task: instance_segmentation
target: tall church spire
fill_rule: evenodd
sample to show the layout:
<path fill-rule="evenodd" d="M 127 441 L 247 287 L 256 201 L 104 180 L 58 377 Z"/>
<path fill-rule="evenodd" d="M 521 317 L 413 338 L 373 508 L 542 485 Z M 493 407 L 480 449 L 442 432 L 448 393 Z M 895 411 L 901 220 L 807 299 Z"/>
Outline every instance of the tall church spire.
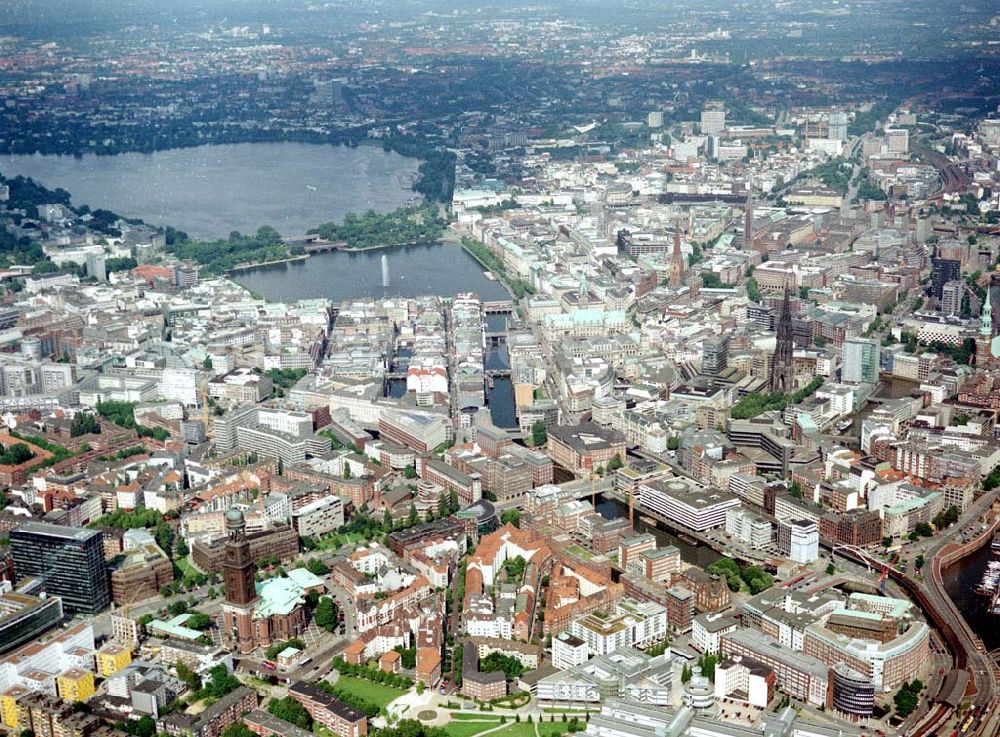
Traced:
<path fill-rule="evenodd" d="M 683 285 L 684 267 L 683 257 L 681 249 L 681 231 L 680 222 L 675 223 L 673 251 L 671 262 L 669 285 L 672 287 L 679 287 Z"/>
<path fill-rule="evenodd" d="M 786 282 L 783 298 L 781 312 L 777 326 L 776 335 L 776 347 L 771 366 L 770 389 L 772 393 L 788 393 L 793 387 L 793 332 L 788 287 Z"/>
<path fill-rule="evenodd" d="M 996 358 L 993 348 L 994 338 L 994 324 L 991 294 L 988 288 L 984 299 L 980 315 L 980 323 L 979 336 L 976 342 L 976 364 L 982 366 L 989 364 Z"/>

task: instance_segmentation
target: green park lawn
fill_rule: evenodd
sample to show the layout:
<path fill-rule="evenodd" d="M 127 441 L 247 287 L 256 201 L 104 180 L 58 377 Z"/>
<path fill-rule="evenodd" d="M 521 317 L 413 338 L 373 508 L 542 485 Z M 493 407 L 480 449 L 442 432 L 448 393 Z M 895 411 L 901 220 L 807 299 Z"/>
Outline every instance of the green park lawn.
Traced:
<path fill-rule="evenodd" d="M 365 539 L 364 535 L 360 533 L 335 533 L 331 535 L 320 539 L 319 538 L 316 550 L 321 551 L 327 551 L 336 550 L 348 544 L 355 544 Z"/>
<path fill-rule="evenodd" d="M 500 726 L 499 718 L 486 715 L 479 721 L 472 721 L 473 715 L 463 714 L 461 719 L 450 723 L 443 727 L 449 737 L 472 737 L 483 732 Z M 500 729 L 490 733 L 489 737 L 535 737 L 535 724 L 526 722 L 514 723 L 508 716 L 508 723 Z M 543 722 L 537 724 L 539 737 L 555 737 L 566 732 L 568 725 L 560 721 L 555 722 Z M 453 719 L 459 715 L 452 714 Z"/>
<path fill-rule="evenodd" d="M 560 735 L 567 732 L 568 726 L 566 723 L 558 722 L 545 722 L 537 724 L 540 737 L 555 737 L 555 735 Z"/>
<path fill-rule="evenodd" d="M 189 574 L 195 574 L 199 572 L 191 565 L 186 556 L 176 559 L 174 562 L 182 572 L 183 576 L 187 576 Z"/>
<path fill-rule="evenodd" d="M 477 734 L 486 730 L 491 729 L 499 725 L 499 720 L 485 721 L 476 721 L 462 720 L 460 721 L 454 721 L 444 726 L 445 731 L 449 737 L 473 737 Z"/>
<path fill-rule="evenodd" d="M 489 737 L 535 737 L 535 724 L 522 722 L 520 723 L 510 724 L 504 728 L 492 733 Z M 538 724 L 538 734 L 542 737 L 553 737 L 567 730 L 567 725 L 560 722 L 549 723 L 548 722 Z"/>
<path fill-rule="evenodd" d="M 336 682 L 336 686 L 358 696 L 363 699 L 384 709 L 389 703 L 406 692 L 403 690 L 361 679 L 348 676 L 341 676 Z"/>

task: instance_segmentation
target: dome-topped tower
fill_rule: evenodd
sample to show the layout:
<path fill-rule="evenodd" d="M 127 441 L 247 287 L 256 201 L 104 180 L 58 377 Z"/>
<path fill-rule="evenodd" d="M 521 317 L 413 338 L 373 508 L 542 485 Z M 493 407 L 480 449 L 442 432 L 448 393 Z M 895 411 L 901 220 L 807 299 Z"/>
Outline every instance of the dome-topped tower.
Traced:
<path fill-rule="evenodd" d="M 254 584 L 254 564 L 250 549 L 250 543 L 246 536 L 246 524 L 244 514 L 240 509 L 233 507 L 226 512 L 225 522 L 228 539 L 225 545 L 225 554 L 223 565 L 226 598 L 227 602 L 245 605 L 252 601 L 256 595 Z"/>
<path fill-rule="evenodd" d="M 245 533 L 246 523 L 243 512 L 238 507 L 232 507 L 226 512 L 225 519 L 225 523 L 226 531 L 232 539 L 235 533 L 241 533 L 241 535 Z"/>

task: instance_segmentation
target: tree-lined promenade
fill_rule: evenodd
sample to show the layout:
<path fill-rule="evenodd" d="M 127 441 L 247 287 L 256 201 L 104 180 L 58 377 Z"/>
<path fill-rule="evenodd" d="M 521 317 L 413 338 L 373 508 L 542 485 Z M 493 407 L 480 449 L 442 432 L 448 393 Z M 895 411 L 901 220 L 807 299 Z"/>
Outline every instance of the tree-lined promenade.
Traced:
<path fill-rule="evenodd" d="M 420 206 L 402 207 L 388 213 L 377 213 L 371 210 L 360 216 L 350 212 L 339 222 L 331 221 L 324 223 L 309 231 L 326 240 L 346 243 L 346 249 L 356 250 L 405 245 L 427 245 L 439 242 L 447 222 L 439 215 L 436 204 L 425 204 Z M 195 261 L 204 275 L 217 276 L 233 269 L 303 258 L 306 254 L 305 247 L 298 244 L 290 245 L 283 241 L 281 234 L 271 226 L 262 226 L 252 235 L 245 235 L 237 231 L 230 232 L 228 238 L 211 241 L 192 240 L 184 232 L 174 231 L 172 241 L 167 243 L 167 251 L 182 259 Z"/>

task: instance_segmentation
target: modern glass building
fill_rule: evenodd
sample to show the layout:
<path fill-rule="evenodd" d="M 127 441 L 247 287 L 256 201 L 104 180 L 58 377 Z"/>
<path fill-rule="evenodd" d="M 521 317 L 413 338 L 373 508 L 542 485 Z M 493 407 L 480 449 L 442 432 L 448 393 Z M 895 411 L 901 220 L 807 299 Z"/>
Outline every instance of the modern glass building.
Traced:
<path fill-rule="evenodd" d="M 109 573 L 104 559 L 102 537 L 99 531 L 37 522 L 29 522 L 10 531 L 10 543 L 17 578 L 36 578 L 42 582 L 41 589 L 49 595 L 61 597 L 65 611 L 71 615 L 79 613 L 96 614 L 109 606 L 111 599 Z"/>
<path fill-rule="evenodd" d="M 61 600 L 58 596 L 39 598 L 18 593 L 0 594 L 0 654 L 5 653 L 33 639 L 59 623 L 63 617 L 63 609 Z"/>
<path fill-rule="evenodd" d="M 831 675 L 827 708 L 837 712 L 849 719 L 856 721 L 871 716 L 874 709 L 875 688 L 870 679 L 843 663 L 838 663 L 831 670 Z"/>

